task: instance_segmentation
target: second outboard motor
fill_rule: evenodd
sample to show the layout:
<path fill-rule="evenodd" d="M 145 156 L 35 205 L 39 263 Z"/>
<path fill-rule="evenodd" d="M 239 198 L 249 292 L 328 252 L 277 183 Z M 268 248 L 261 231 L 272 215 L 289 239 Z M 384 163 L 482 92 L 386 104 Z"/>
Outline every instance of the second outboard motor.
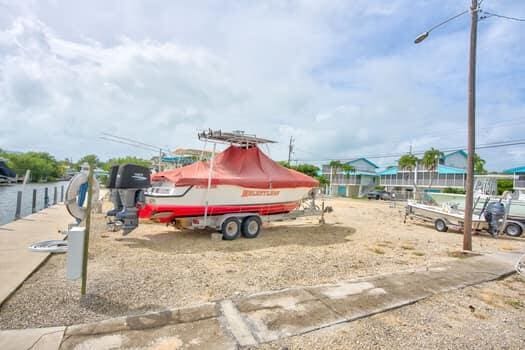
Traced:
<path fill-rule="evenodd" d="M 488 232 L 494 236 L 497 235 L 502 224 L 505 216 L 505 207 L 503 203 L 499 202 L 491 202 L 486 207 L 484 216 L 486 221 L 488 222 Z"/>
<path fill-rule="evenodd" d="M 114 216 L 115 220 L 107 224 L 115 229 L 122 229 L 125 236 L 138 226 L 138 206 L 144 203 L 144 190 L 151 187 L 150 178 L 150 171 L 148 168 L 132 164 L 125 164 L 119 166 L 116 172 L 114 187 L 112 190 L 112 201 L 115 206 L 115 208 L 107 213 L 107 216 Z M 112 169 L 111 176 L 115 170 Z M 110 176 L 110 185 L 112 185 Z"/>

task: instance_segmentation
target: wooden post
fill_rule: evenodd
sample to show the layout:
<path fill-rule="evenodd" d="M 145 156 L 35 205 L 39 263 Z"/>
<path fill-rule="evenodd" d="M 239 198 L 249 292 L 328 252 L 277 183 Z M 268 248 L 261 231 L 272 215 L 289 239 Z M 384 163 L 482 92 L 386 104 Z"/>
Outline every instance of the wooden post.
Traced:
<path fill-rule="evenodd" d="M 17 198 L 15 216 L 15 220 L 19 220 L 21 217 L 21 211 L 22 193 L 23 193 L 22 191 L 18 191 L 17 194 Z"/>
<path fill-rule="evenodd" d="M 32 202 L 32 213 L 36 213 L 36 200 L 37 190 L 35 189 L 33 189 Z"/>
<path fill-rule="evenodd" d="M 62 184 L 61 189 L 60 202 L 62 202 L 63 204 L 64 200 L 64 187 Z"/>
<path fill-rule="evenodd" d="M 57 203 L 57 188 L 55 185 L 54 189 L 53 200 L 53 205 L 56 205 Z"/>
<path fill-rule="evenodd" d="M 49 202 L 48 189 L 47 186 L 44 190 L 44 208 L 50 207 L 49 206 Z"/>
<path fill-rule="evenodd" d="M 83 256 L 81 288 L 81 294 L 82 296 L 86 294 L 87 270 L 88 256 L 89 236 L 90 232 L 91 216 L 92 203 L 93 189 L 93 180 L 94 164 L 90 164 L 88 178 L 88 192 L 87 201 L 86 214 L 84 220 L 85 224 L 84 247 Z"/>

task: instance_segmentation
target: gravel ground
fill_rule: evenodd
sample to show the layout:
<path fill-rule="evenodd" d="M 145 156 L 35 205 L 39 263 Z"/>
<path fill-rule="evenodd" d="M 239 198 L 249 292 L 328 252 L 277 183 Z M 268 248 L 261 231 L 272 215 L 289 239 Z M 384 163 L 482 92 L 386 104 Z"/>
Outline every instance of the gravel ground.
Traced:
<path fill-rule="evenodd" d="M 80 299 L 80 283 L 68 281 L 65 277 L 65 255 L 55 255 L 25 282 L 22 287 L 0 308 L 0 329 L 68 325 L 198 303 L 227 297 L 237 294 L 245 294 L 294 286 L 321 284 L 384 272 L 390 272 L 457 259 L 454 254 L 461 246 L 462 236 L 454 232 L 438 233 L 431 227 L 402 223 L 402 207 L 390 208 L 388 203 L 378 201 L 335 199 L 327 202 L 335 208 L 326 218 L 327 224 L 320 226 L 312 219 L 269 225 L 255 240 L 241 239 L 234 241 L 211 241 L 208 233 L 196 231 L 181 231 L 163 225 L 145 224 L 128 236 L 105 232 L 103 216 L 96 216 L 90 247 L 88 277 L 88 296 Z M 474 250 L 480 252 L 518 250 L 525 251 L 525 239 L 496 239 L 486 236 L 475 236 L 473 242 Z"/>
<path fill-rule="evenodd" d="M 257 348 L 258 350 L 285 349 L 293 350 L 306 349 L 328 349 L 332 350 L 363 349 L 525 349 L 525 277 L 514 276 L 500 281 L 487 283 L 457 291 L 438 295 L 412 305 L 364 319 L 263 345 Z"/>

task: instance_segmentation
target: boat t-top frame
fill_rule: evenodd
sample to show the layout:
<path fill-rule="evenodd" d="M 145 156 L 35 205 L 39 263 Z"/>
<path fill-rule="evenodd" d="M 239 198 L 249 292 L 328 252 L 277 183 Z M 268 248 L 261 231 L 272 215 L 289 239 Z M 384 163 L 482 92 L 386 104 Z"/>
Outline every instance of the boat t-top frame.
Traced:
<path fill-rule="evenodd" d="M 254 145 L 261 144 L 275 143 L 277 142 L 272 140 L 256 137 L 256 135 L 246 134 L 245 135 L 244 131 L 237 130 L 230 132 L 224 132 L 220 130 L 213 130 L 209 129 L 198 134 L 198 139 L 202 141 L 209 142 L 213 142 L 226 144 L 230 144 L 247 147 L 250 147 Z"/>

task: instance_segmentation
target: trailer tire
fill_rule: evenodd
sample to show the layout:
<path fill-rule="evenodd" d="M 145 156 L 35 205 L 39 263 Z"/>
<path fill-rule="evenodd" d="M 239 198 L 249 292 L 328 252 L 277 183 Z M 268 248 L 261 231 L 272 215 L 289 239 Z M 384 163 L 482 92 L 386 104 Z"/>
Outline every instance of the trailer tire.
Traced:
<path fill-rule="evenodd" d="M 223 236 L 223 240 L 234 240 L 238 238 L 241 232 L 241 224 L 238 218 L 232 217 L 230 217 L 223 222 L 221 226 L 221 232 Z"/>
<path fill-rule="evenodd" d="M 434 223 L 434 226 L 437 231 L 442 232 L 446 232 L 448 231 L 448 227 L 443 219 L 436 219 Z"/>
<path fill-rule="evenodd" d="M 250 239 L 255 238 L 258 236 L 261 230 L 262 223 L 261 220 L 258 216 L 248 216 L 242 221 L 241 230 L 243 236 Z"/>
<path fill-rule="evenodd" d="M 520 237 L 523 231 L 522 227 L 519 224 L 511 222 L 507 224 L 505 228 L 505 234 L 506 234 L 513 237 Z"/>

